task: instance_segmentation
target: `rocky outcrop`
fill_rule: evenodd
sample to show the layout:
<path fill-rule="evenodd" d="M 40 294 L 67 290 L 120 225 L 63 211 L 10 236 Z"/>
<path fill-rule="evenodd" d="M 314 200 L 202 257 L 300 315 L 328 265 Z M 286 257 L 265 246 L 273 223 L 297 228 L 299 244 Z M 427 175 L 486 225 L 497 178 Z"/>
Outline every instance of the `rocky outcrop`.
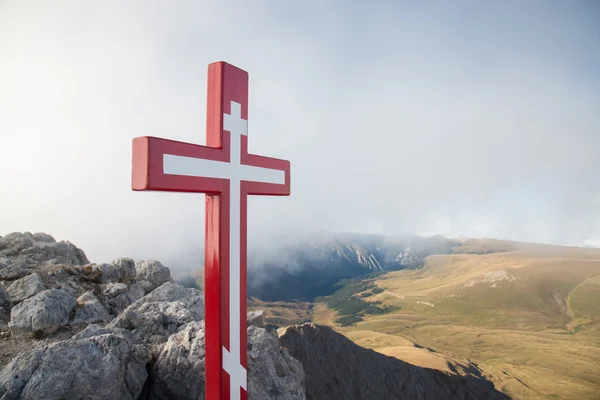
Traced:
<path fill-rule="evenodd" d="M 77 303 L 76 298 L 64 290 L 52 289 L 43 291 L 30 298 L 25 300 L 14 307 L 11 312 L 11 319 L 9 325 L 10 329 L 14 332 L 34 332 L 38 331 L 46 334 L 54 332 L 60 327 L 68 323 L 70 314 Z"/>
<path fill-rule="evenodd" d="M 128 331 L 100 329 L 92 326 L 73 338 L 31 351 L 14 358 L 0 373 L 0 399 L 5 400 L 30 399 L 138 399 L 141 394 L 147 378 L 146 366 L 149 361 L 147 351 L 143 346 L 137 345 Z"/>
<path fill-rule="evenodd" d="M 279 329 L 281 343 L 291 355 L 302 363 L 306 377 L 306 390 L 307 398 L 316 400 L 343 399 L 351 400 L 408 399 L 422 400 L 453 399 L 469 400 L 486 399 L 509 400 L 507 396 L 495 390 L 493 384 L 487 381 L 454 375 L 448 375 L 436 370 L 418 367 L 371 350 L 360 347 L 345 337 L 335 332 L 331 328 L 309 324 Z"/>
<path fill-rule="evenodd" d="M 166 341 L 169 336 L 177 331 L 189 322 L 202 320 L 204 315 L 203 310 L 203 296 L 198 290 L 186 288 L 179 284 L 168 282 L 148 294 L 126 308 L 109 326 L 127 329 L 133 332 L 135 336 L 144 342 L 157 343 Z"/>
<path fill-rule="evenodd" d="M 13 304 L 17 304 L 26 299 L 31 297 L 44 290 L 47 290 L 41 277 L 38 273 L 34 273 L 27 276 L 17 280 L 13 282 L 11 286 L 7 290 L 9 296 Z"/>
<path fill-rule="evenodd" d="M 203 322 L 190 322 L 180 332 L 173 334 L 165 344 L 150 372 L 146 394 L 148 400 L 165 400 L 169 399 L 194 400 L 204 398 L 205 375 L 204 326 Z M 305 400 L 304 385 L 304 375 L 301 363 L 294 359 L 284 350 L 280 348 L 277 338 L 262 328 L 250 326 L 248 330 L 248 399 L 265 400 L 270 399 Z"/>
<path fill-rule="evenodd" d="M 112 265 L 116 267 L 120 274 L 120 282 L 127 283 L 133 281 L 136 277 L 136 269 L 134 260 L 130 258 L 120 258 L 112 262 Z"/>
<path fill-rule="evenodd" d="M 154 260 L 141 261 L 135 264 L 136 274 L 136 279 L 140 282 L 146 293 L 148 293 L 167 282 L 173 282 L 168 268 L 163 266 L 160 262 Z"/>
<path fill-rule="evenodd" d="M 138 282 L 134 282 L 129 285 L 122 283 L 113 283 L 108 285 L 104 291 L 103 294 L 106 306 L 111 315 L 115 316 L 119 314 L 130 305 L 144 296 L 145 292 L 144 290 Z"/>
<path fill-rule="evenodd" d="M 111 317 L 106 309 L 91 291 L 86 292 L 77 299 L 77 303 L 76 310 L 73 321 L 73 324 L 92 324 L 111 321 Z"/>
<path fill-rule="evenodd" d="M 18 271 L 30 269 L 41 265 L 56 264 L 84 265 L 89 263 L 88 259 L 83 251 L 72 244 L 64 241 L 56 242 L 53 237 L 47 234 L 41 233 L 32 234 L 28 232 L 23 233 L 15 232 L 3 237 L 0 242 L 0 263 L 4 266 L 2 270 L 9 268 L 12 276 L 18 275 Z M 8 277 L 0 277 L 0 279 L 12 279 Z"/>

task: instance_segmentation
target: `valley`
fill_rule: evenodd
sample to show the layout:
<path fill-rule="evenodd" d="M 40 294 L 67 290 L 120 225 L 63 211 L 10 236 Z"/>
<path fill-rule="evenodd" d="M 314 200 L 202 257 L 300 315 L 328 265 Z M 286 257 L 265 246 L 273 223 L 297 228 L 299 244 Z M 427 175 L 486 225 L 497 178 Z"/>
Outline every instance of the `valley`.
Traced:
<path fill-rule="evenodd" d="M 386 271 L 344 281 L 336 287 L 337 291 L 314 302 L 281 302 L 256 305 L 267 310 L 266 321 L 279 326 L 309 320 L 316 324 L 329 325 L 359 345 L 419 366 L 433 368 L 449 373 L 488 379 L 500 390 L 515 399 L 595 399 L 600 389 L 600 250 L 493 240 L 467 240 L 455 246 L 446 254 L 433 254 L 426 257 L 421 268 Z"/>

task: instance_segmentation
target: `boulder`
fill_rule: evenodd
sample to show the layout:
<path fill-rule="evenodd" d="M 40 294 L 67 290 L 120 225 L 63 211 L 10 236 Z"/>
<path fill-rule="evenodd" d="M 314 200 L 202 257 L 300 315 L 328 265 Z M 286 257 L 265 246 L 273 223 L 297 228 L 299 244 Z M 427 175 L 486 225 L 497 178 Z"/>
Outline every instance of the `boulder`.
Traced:
<path fill-rule="evenodd" d="M 112 262 L 112 265 L 116 267 L 120 274 L 121 279 L 120 282 L 126 283 L 130 282 L 136 278 L 136 269 L 134 260 L 130 258 L 120 258 Z"/>
<path fill-rule="evenodd" d="M 17 280 L 9 287 L 7 291 L 13 304 L 17 304 L 26 299 L 31 297 L 44 290 L 47 290 L 41 277 L 38 273 L 34 273 L 27 276 Z"/>
<path fill-rule="evenodd" d="M 40 331 L 44 333 L 51 333 L 57 330 L 59 327 L 68 323 L 70 313 L 77 304 L 76 298 L 68 292 L 57 289 L 49 289 L 41 292 L 25 300 L 13 307 L 9 327 L 14 332 L 29 332 Z"/>
<path fill-rule="evenodd" d="M 136 279 L 140 282 L 146 293 L 148 293 L 167 282 L 174 282 L 170 274 L 170 270 L 162 265 L 159 261 L 153 260 L 144 260 L 146 261 L 141 261 L 135 264 L 136 274 Z"/>
<path fill-rule="evenodd" d="M 121 274 L 118 268 L 111 264 L 102 263 L 94 266 L 94 270 L 100 271 L 100 283 L 112 283 L 119 282 L 121 278 Z"/>
<path fill-rule="evenodd" d="M 122 283 L 112 283 L 107 286 L 103 293 L 105 305 L 111 315 L 115 316 L 119 314 L 133 303 L 144 296 L 144 290 L 138 282 L 135 282 L 129 285 Z"/>
<path fill-rule="evenodd" d="M 152 367 L 146 389 L 148 400 L 179 399 L 183 400 L 204 398 L 205 371 L 204 322 L 190 322 L 181 331 L 170 336 Z M 264 329 L 252 326 L 248 330 L 248 391 L 249 399 L 256 400 L 278 399 L 295 400 L 305 399 L 303 370 L 300 362 L 292 358 L 285 350 L 280 348 L 276 337 L 270 334 Z"/>
<path fill-rule="evenodd" d="M 35 349 L 14 358 L 0 373 L 0 399 L 5 400 L 28 399 L 135 399 L 140 398 L 147 377 L 146 366 L 149 357 L 143 346 L 136 345 L 129 332 L 99 328 L 92 326 L 71 339 Z"/>
<path fill-rule="evenodd" d="M 91 324 L 103 322 L 109 322 L 111 318 L 107 310 L 94 295 L 92 291 L 87 291 L 77 299 L 77 303 L 76 310 L 73 322 L 75 324 Z"/>
<path fill-rule="evenodd" d="M 20 263 L 28 267 L 35 267 L 42 264 L 64 264 L 83 265 L 89 263 L 84 252 L 69 242 L 56 242 L 52 236 L 42 233 L 31 234 L 30 232 L 18 233 L 20 232 L 14 232 L 3 237 L 0 249 L 0 258 L 4 258 L 9 262 L 2 261 L 9 266 Z"/>
<path fill-rule="evenodd" d="M 176 332 L 189 322 L 202 320 L 204 316 L 203 307 L 203 296 L 198 290 L 186 288 L 179 284 L 169 282 L 138 300 L 128 307 L 111 322 L 108 326 L 131 330 L 139 340 L 149 343 L 158 343 L 163 342 L 172 334 Z"/>
<path fill-rule="evenodd" d="M 264 327 L 264 311 L 262 310 L 255 310 L 257 311 L 252 311 L 248 312 L 248 325 L 251 325 L 259 327 Z"/>

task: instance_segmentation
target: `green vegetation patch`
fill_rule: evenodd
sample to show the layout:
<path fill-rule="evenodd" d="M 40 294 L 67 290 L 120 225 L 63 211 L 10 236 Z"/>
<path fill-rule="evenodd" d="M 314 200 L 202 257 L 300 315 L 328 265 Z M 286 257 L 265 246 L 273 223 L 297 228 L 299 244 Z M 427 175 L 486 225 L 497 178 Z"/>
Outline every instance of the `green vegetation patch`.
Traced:
<path fill-rule="evenodd" d="M 370 281 L 359 278 L 341 280 L 334 286 L 341 287 L 330 296 L 316 298 L 315 302 L 322 302 L 326 303 L 328 307 L 337 311 L 341 317 L 335 321 L 343 326 L 347 326 L 352 325 L 363 320 L 364 314 L 382 314 L 391 312 L 395 308 L 386 306 L 380 306 L 381 302 L 366 302 L 360 298 L 365 298 L 373 295 L 373 290 L 378 288 Z"/>

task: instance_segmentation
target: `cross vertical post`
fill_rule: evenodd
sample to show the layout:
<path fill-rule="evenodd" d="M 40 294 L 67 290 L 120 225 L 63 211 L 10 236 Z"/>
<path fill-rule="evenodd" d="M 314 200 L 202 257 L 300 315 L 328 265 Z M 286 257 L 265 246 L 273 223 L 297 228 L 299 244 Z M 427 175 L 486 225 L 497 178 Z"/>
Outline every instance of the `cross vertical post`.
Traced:
<path fill-rule="evenodd" d="M 138 137 L 133 140 L 132 189 L 206 193 L 205 260 L 205 306 L 206 396 L 208 400 L 247 399 L 247 199 L 248 195 L 290 195 L 290 165 L 288 161 L 248 154 L 248 73 L 225 62 L 209 64 L 208 79 L 207 125 L 207 147 L 151 137 Z"/>

